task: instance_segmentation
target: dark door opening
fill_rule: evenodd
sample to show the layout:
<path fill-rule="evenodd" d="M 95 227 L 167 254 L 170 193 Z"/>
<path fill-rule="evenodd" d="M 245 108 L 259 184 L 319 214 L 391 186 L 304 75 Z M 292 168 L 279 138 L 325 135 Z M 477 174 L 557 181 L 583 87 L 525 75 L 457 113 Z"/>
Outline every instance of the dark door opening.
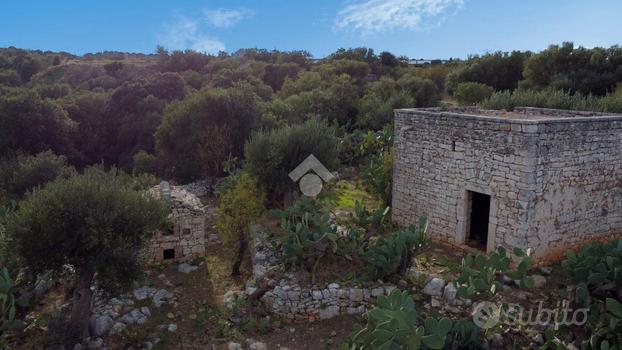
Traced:
<path fill-rule="evenodd" d="M 469 194 L 470 216 L 469 221 L 468 244 L 483 250 L 485 251 L 487 246 L 490 211 L 490 204 L 491 196 L 484 194 L 470 191 Z"/>
<path fill-rule="evenodd" d="M 164 260 L 175 259 L 175 249 L 164 249 L 163 252 L 163 258 Z"/>

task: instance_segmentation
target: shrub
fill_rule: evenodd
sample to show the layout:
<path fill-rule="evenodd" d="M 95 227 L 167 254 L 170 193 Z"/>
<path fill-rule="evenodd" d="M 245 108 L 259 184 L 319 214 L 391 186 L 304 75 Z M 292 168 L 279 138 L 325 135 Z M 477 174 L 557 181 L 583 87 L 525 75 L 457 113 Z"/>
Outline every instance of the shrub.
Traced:
<path fill-rule="evenodd" d="M 373 279 L 383 279 L 397 273 L 405 271 L 409 264 L 414 250 L 421 247 L 426 239 L 427 224 L 422 220 L 418 228 L 411 226 L 405 230 L 399 230 L 388 235 L 380 237 L 370 248 L 366 255 L 366 259 L 369 264 L 369 272 Z"/>
<path fill-rule="evenodd" d="M 379 296 L 376 305 L 366 313 L 367 323 L 366 327 L 353 336 L 351 350 L 390 349 L 442 349 L 445 345 L 448 333 L 452 330 L 452 322 L 448 318 L 436 319 L 429 316 L 423 320 L 416 308 L 413 300 L 406 291 L 402 292 L 395 290 L 388 296 Z"/>
<path fill-rule="evenodd" d="M 265 211 L 265 193 L 258 184 L 257 180 L 246 174 L 242 174 L 237 178 L 237 182 L 227 191 L 221 195 L 219 205 L 217 209 L 216 226 L 226 242 L 237 242 L 238 245 L 236 258 L 232 270 L 232 275 L 240 275 L 239 270 L 242 260 L 247 249 L 250 231 L 250 225 L 262 216 Z"/>
<path fill-rule="evenodd" d="M 17 315 L 18 309 L 23 309 L 28 306 L 28 299 L 19 296 L 17 283 L 13 277 L 9 273 L 8 267 L 2 267 L 0 270 L 0 334 L 7 330 L 19 328 L 19 327 L 23 326 L 23 322 L 17 319 Z M 2 341 L 0 341 L 0 345 L 2 345 Z"/>
<path fill-rule="evenodd" d="M 50 151 L 45 151 L 33 156 L 19 153 L 16 157 L 0 160 L 0 193 L 3 189 L 8 200 L 19 200 L 28 191 L 36 187 L 41 186 L 59 177 L 65 178 L 75 173 L 73 167 L 67 166 L 67 160 L 65 156 L 58 156 Z M 2 199 L 0 195 L 0 203 Z"/>
<path fill-rule="evenodd" d="M 559 90 L 547 89 L 538 91 L 534 90 L 530 90 L 518 89 L 513 92 L 507 91 L 502 91 L 494 93 L 487 99 L 480 102 L 479 107 L 487 109 L 508 110 L 512 110 L 516 107 L 521 106 L 549 108 L 577 110 L 584 110 L 602 112 L 622 113 L 622 94 L 611 93 L 601 97 L 595 96 L 584 96 L 577 93 L 573 94 Z"/>
<path fill-rule="evenodd" d="M 481 83 L 471 82 L 465 82 L 459 84 L 454 92 L 453 97 L 462 105 L 474 105 L 480 102 L 485 99 L 489 98 L 494 92 L 493 88 L 487 85 Z"/>
<path fill-rule="evenodd" d="M 390 151 L 382 152 L 378 155 L 372 156 L 368 164 L 363 168 L 362 175 L 366 185 L 383 203 L 385 205 L 390 205 L 392 196 L 392 183 L 393 165 L 394 153 L 392 149 Z"/>
<path fill-rule="evenodd" d="M 519 249 L 514 249 L 514 254 L 522 259 L 518 265 L 516 270 L 510 270 L 510 260 L 504 247 L 498 247 L 497 250 L 488 255 L 480 254 L 476 256 L 468 255 L 463 259 L 459 269 L 459 275 L 456 281 L 459 296 L 466 299 L 473 299 L 477 297 L 491 297 L 495 295 L 500 291 L 502 287 L 501 283 L 497 281 L 497 274 L 506 273 L 509 277 L 515 280 L 520 280 L 520 286 L 523 288 L 532 288 L 534 283 L 533 278 L 527 274 L 533 263 L 533 259 L 528 252 L 526 253 Z"/>
<path fill-rule="evenodd" d="M 566 270 L 571 278 L 577 283 L 586 282 L 588 286 L 596 288 L 607 282 L 613 282 L 622 288 L 622 269 L 621 265 L 622 259 L 622 240 L 615 240 L 607 243 L 594 242 L 583 246 L 578 253 L 572 251 L 568 251 L 565 259 L 562 263 L 562 267 Z"/>
<path fill-rule="evenodd" d="M 133 155 L 133 165 L 132 172 L 134 175 L 145 174 L 159 174 L 159 162 L 156 156 L 147 152 L 143 150 L 141 150 Z"/>
<path fill-rule="evenodd" d="M 530 53 L 524 52 L 514 51 L 510 53 L 497 52 L 480 56 L 475 56 L 460 64 L 447 75 L 446 86 L 448 93 L 453 95 L 458 85 L 465 82 L 476 82 L 488 85 L 497 90 L 511 90 L 515 89 L 522 78 L 524 60 L 529 57 Z"/>
<path fill-rule="evenodd" d="M 279 210 L 274 210 L 270 213 L 280 220 L 281 228 L 285 230 L 286 234 L 282 240 L 283 256 L 283 261 L 287 268 L 297 267 L 301 267 L 311 272 L 312 283 L 314 282 L 315 272 L 320 262 L 328 256 L 337 253 L 337 235 L 336 228 L 330 224 L 328 213 L 322 209 L 322 205 L 319 201 L 305 197 L 296 201 L 291 207 L 283 211 Z"/>
<path fill-rule="evenodd" d="M 338 140 L 335 135 L 335 131 L 324 122 L 317 119 L 313 119 L 303 124 L 297 125 L 255 134 L 245 146 L 245 168 L 251 175 L 255 176 L 266 189 L 270 197 L 274 198 L 293 189 L 295 184 L 287 175 L 311 154 L 329 169 L 334 169 L 338 163 Z"/>

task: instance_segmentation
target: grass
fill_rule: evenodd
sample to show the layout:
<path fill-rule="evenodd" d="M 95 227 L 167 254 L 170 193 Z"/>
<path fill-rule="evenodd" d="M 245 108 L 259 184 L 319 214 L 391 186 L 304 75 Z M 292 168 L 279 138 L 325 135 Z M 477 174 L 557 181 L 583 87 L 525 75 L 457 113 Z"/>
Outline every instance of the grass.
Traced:
<path fill-rule="evenodd" d="M 353 210 L 357 201 L 363 204 L 367 208 L 375 208 L 380 206 L 380 201 L 372 194 L 366 190 L 362 180 L 358 179 L 354 179 L 352 180 L 340 180 L 326 192 L 326 196 L 329 200 L 334 209 Z"/>

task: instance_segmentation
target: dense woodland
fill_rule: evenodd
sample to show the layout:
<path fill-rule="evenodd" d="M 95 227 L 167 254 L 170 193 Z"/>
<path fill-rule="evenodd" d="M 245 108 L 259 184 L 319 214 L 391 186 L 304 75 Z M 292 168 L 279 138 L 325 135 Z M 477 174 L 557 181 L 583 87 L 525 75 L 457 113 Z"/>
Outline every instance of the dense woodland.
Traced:
<path fill-rule="evenodd" d="M 247 242 L 248 225 L 271 208 L 285 209 L 280 216 L 297 220 L 320 211 L 319 203 L 292 203 L 295 186 L 286 175 L 311 153 L 330 169 L 354 173 L 381 205 L 372 213 L 356 204 L 361 233 L 375 225 L 388 232 L 395 228 L 385 222 L 391 197 L 393 109 L 400 108 L 475 105 L 485 108 L 510 110 L 519 105 L 622 113 L 622 47 L 585 49 L 566 42 L 539 52 L 499 52 L 473 56 L 463 60 L 436 61 L 423 65 L 412 65 L 407 58 L 366 48 L 342 49 L 320 60 L 303 51 L 288 52 L 246 49 L 231 54 L 207 55 L 192 51 L 168 51 L 159 46 L 153 54 L 106 52 L 78 56 L 63 52 L 47 52 L 10 48 L 0 49 L 0 258 L 13 275 L 18 268 L 29 267 L 32 275 L 51 269 L 60 273 L 66 264 L 74 266 L 78 285 L 74 294 L 71 329 L 75 338 L 87 337 L 84 320 L 90 310 L 91 286 L 96 275 L 101 289 L 112 292 L 126 288 L 139 273 L 137 252 L 154 228 L 165 221 L 166 212 L 159 204 L 144 198 L 141 191 L 163 179 L 182 184 L 213 177 L 221 177 L 218 231 L 240 244 L 233 274 L 237 275 Z M 385 278 L 402 266 L 417 242 L 404 243 L 409 231 L 398 231 L 371 244 L 361 235 L 361 265 L 383 254 L 381 244 L 399 247 L 398 260 L 389 268 L 375 265 L 370 279 Z M 283 242 L 290 266 L 319 266 L 314 251 L 288 250 L 288 240 Z M 336 247 L 331 261 L 349 265 L 353 252 L 340 254 Z M 327 221 L 317 215 L 315 223 Z M 60 210 L 66 217 L 55 217 Z"/>
<path fill-rule="evenodd" d="M 129 172 L 148 172 L 183 182 L 224 174 L 222 163 L 233 158 L 243 159 L 244 146 L 254 133 L 298 125 L 312 119 L 318 119 L 334 128 L 340 138 L 357 131 L 381 130 L 391 123 L 393 108 L 438 106 L 446 103 L 479 104 L 489 108 L 511 108 L 517 104 L 622 112 L 618 86 L 622 79 L 622 49 L 618 47 L 586 49 L 565 43 L 537 53 L 526 52 L 496 53 L 422 66 L 409 65 L 406 58 L 398 58 L 387 52 L 377 54 L 366 48 L 339 50 L 323 59 L 312 59 L 307 52 L 282 52 L 251 49 L 215 56 L 189 51 L 169 52 L 161 48 L 151 55 L 110 52 L 77 56 L 66 53 L 43 52 L 9 48 L 0 50 L 0 155 L 6 162 L 47 151 L 66 158 L 66 164 L 81 168 L 93 164 L 118 167 Z M 19 185 L 3 184 L 4 196 L 10 198 L 21 195 Z"/>

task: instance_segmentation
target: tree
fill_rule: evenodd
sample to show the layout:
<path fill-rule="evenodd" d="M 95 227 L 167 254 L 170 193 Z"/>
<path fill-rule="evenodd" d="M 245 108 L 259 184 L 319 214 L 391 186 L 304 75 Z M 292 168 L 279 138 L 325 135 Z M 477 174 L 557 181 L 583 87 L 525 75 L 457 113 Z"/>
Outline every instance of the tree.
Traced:
<path fill-rule="evenodd" d="M 44 100 L 34 91 L 21 88 L 0 88 L 0 157 L 20 150 L 29 153 L 36 153 L 50 149 L 60 154 L 69 152 L 69 134 L 75 127 L 75 123 L 68 118 L 65 110 L 50 100 Z"/>
<path fill-rule="evenodd" d="M 553 45 L 526 60 L 524 70 L 524 79 L 521 83 L 521 87 L 541 90 L 549 87 L 553 89 L 568 91 L 572 93 L 579 92 L 585 95 L 591 94 L 598 95 L 604 95 L 616 89 L 616 84 L 622 81 L 622 48 L 618 46 L 607 48 L 596 47 L 591 49 L 580 47 L 575 48 L 572 42 L 565 42 L 561 46 Z"/>
<path fill-rule="evenodd" d="M 273 130 L 266 132 L 260 132 L 254 135 L 245 147 L 246 170 L 260 182 L 266 189 L 271 198 L 275 199 L 288 193 L 295 185 L 287 175 L 293 170 L 305 159 L 312 154 L 330 170 L 335 168 L 338 164 L 338 156 L 339 142 L 335 135 L 334 128 L 328 126 L 324 120 L 312 119 L 302 124 Z"/>
<path fill-rule="evenodd" d="M 512 51 L 511 53 L 501 52 L 472 57 L 458 66 L 448 74 L 446 84 L 447 90 L 451 95 L 461 82 L 476 82 L 485 84 L 492 87 L 496 90 L 513 90 L 518 86 L 518 82 L 523 79 L 523 69 L 525 60 L 532 54 L 529 52 Z"/>
<path fill-rule="evenodd" d="M 232 188 L 221 196 L 217 212 L 216 226 L 227 242 L 232 241 L 237 242 L 237 251 L 231 274 L 233 276 L 240 276 L 240 267 L 247 249 L 250 231 L 250 225 L 260 218 L 265 213 L 265 192 L 259 184 L 257 180 L 247 174 L 242 174 Z"/>
<path fill-rule="evenodd" d="M 65 156 L 59 156 L 50 151 L 46 151 L 35 155 L 31 155 L 19 154 L 15 157 L 0 160 L 0 206 L 2 203 L 2 191 L 7 199 L 12 200 L 18 200 L 22 198 L 26 192 L 43 185 L 59 177 L 66 178 L 75 173 L 75 168 L 67 166 L 67 160 Z"/>
<path fill-rule="evenodd" d="M 481 83 L 469 82 L 465 82 L 459 84 L 454 92 L 454 96 L 457 101 L 462 105 L 474 105 L 490 97 L 494 93 L 494 89 L 487 85 Z"/>
<path fill-rule="evenodd" d="M 241 156 L 245 142 L 249 137 L 251 133 L 258 125 L 260 118 L 260 112 L 256 96 L 247 84 L 241 84 L 231 89 L 205 88 L 188 96 L 184 100 L 170 103 L 165 110 L 162 122 L 156 133 L 156 153 L 175 177 L 181 181 L 190 181 L 207 176 L 216 176 L 222 173 L 222 163 L 230 156 Z"/>
<path fill-rule="evenodd" d="M 85 170 L 83 174 L 64 179 L 58 179 L 31 194 L 22 202 L 8 224 L 8 235 L 23 265 L 28 267 L 34 274 L 49 271 L 61 274 L 66 264 L 76 269 L 69 331 L 73 339 L 84 339 L 89 336 L 88 328 L 93 292 L 91 288 L 95 286 L 108 294 L 128 288 L 140 273 L 139 256 L 143 244 L 152 231 L 162 226 L 166 219 L 167 210 L 161 202 L 141 192 L 132 190 L 127 177 L 114 170 L 106 172 L 100 167 L 92 167 Z"/>

